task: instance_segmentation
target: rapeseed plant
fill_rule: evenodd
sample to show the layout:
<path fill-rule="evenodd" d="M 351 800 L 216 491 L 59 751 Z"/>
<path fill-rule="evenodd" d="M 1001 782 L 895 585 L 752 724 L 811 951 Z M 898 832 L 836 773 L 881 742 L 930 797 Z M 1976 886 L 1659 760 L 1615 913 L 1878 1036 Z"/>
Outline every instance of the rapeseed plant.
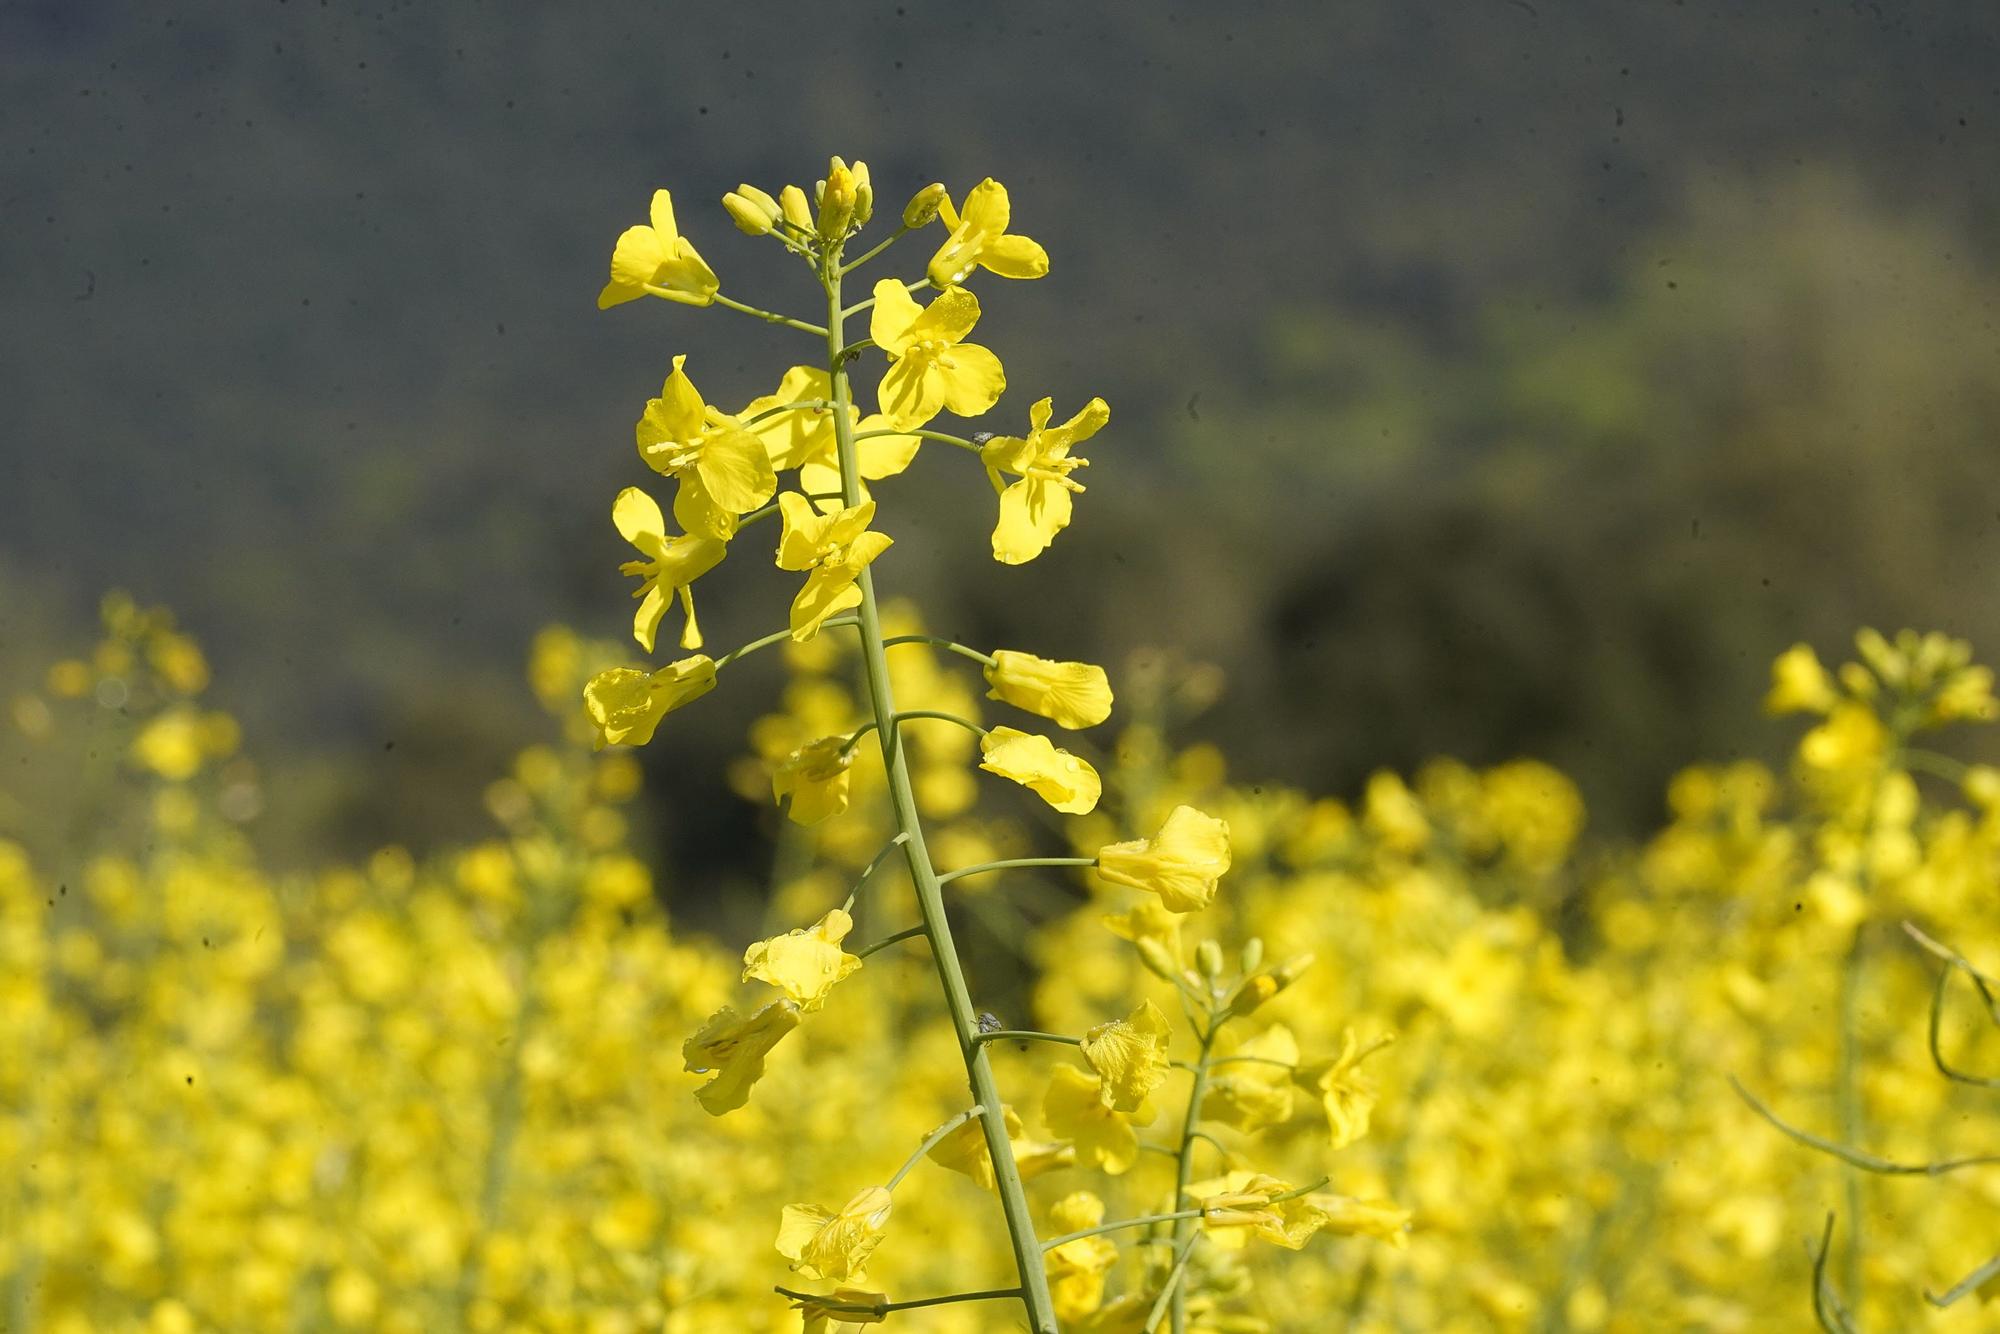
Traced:
<path fill-rule="evenodd" d="M 601 305 L 648 293 L 687 305 L 720 304 L 816 339 L 823 359 L 784 371 L 778 391 L 731 415 L 703 401 L 676 355 L 666 385 L 638 420 L 641 458 L 678 484 L 670 509 L 684 533 L 669 535 L 658 502 L 629 487 L 612 507 L 616 527 L 651 559 L 625 567 L 643 578 L 635 637 L 648 652 L 668 597 L 678 595 L 688 610 L 682 648 L 699 648 L 689 586 L 762 518 L 777 518 L 776 567 L 804 575 L 786 625 L 714 661 L 702 654 L 655 670 L 608 668 L 585 687 L 586 708 L 603 744 L 647 742 L 668 713 L 707 692 L 727 665 L 776 642 L 809 645 L 825 630 L 854 637 L 866 701 L 830 731 L 784 729 L 788 748 L 772 756 L 770 792 L 797 825 L 812 827 L 847 816 L 854 801 L 857 747 L 872 734 L 886 788 L 889 834 L 841 905 L 817 904 L 817 920 L 749 946 L 742 976 L 784 994 L 747 1014 L 725 1005 L 683 1046 L 687 1069 L 714 1076 L 698 1096 L 717 1115 L 742 1108 L 770 1053 L 877 950 L 910 939 L 928 948 L 965 1081 L 965 1106 L 915 1145 L 902 1167 L 836 1209 L 800 1202 L 784 1208 L 775 1248 L 803 1278 L 857 1284 L 891 1230 L 897 1187 L 926 1156 L 969 1174 L 996 1194 L 1014 1263 L 1014 1285 L 898 1299 L 849 1287 L 818 1293 L 778 1287 L 811 1322 L 876 1323 L 901 1310 L 1017 1299 L 1032 1330 L 1192 1327 L 1190 1294 L 1208 1300 L 1198 1248 L 1236 1249 L 1251 1235 L 1293 1250 L 1336 1218 L 1314 1200 L 1325 1179 L 1298 1186 L 1258 1172 L 1196 1181 L 1199 1155 L 1237 1156 L 1201 1128 L 1232 1083 L 1217 1070 L 1271 1059 L 1222 1049 L 1229 1024 L 1248 1018 L 1304 971 L 1304 958 L 1269 968 L 1250 950 L 1232 970 L 1212 940 L 1185 959 L 1146 934 L 1131 937 L 1139 957 L 1171 984 L 1192 1037 L 1192 1061 L 1175 1059 L 1168 1013 L 1149 998 L 1123 1018 L 1100 1016 L 1078 1036 L 984 1022 L 946 908 L 946 885 L 1026 866 L 1097 866 L 1107 882 L 1148 892 L 1168 920 L 1206 908 L 1231 862 L 1228 824 L 1189 806 L 1175 809 L 1152 838 L 1119 841 L 1083 857 L 997 858 L 941 868 L 933 857 L 905 740 L 944 724 L 977 738 L 977 768 L 1020 784 L 1062 814 L 1089 816 L 1103 795 L 1095 766 L 1041 733 L 979 722 L 962 711 L 900 705 L 890 651 L 941 649 L 982 664 L 991 698 L 1074 731 L 1108 719 L 1114 692 L 1102 667 L 885 631 L 873 569 L 893 548 L 867 483 L 896 477 L 933 441 L 975 454 L 999 498 L 991 551 L 1005 565 L 1034 560 L 1071 521 L 1082 458 L 1071 451 L 1107 425 L 1110 408 L 1098 397 L 1058 427 L 1046 396 L 1030 408 L 1026 434 L 969 436 L 936 429 L 940 413 L 974 419 L 996 408 L 1008 384 L 999 356 L 973 340 L 981 305 L 966 283 L 978 269 L 1013 280 L 1044 277 L 1048 256 L 1012 226 L 1008 191 L 990 178 L 968 192 L 962 213 L 941 184 L 919 190 L 888 237 L 851 260 L 847 252 L 875 211 L 869 169 L 834 157 L 808 211 L 804 190 L 739 186 L 722 204 L 740 231 L 777 242 L 813 274 L 824 323 L 757 309 L 723 296 L 720 280 L 677 231 L 669 192 L 656 192 L 652 222 L 619 238 Z M 1172 1159 L 1173 1183 L 1138 1214 L 1106 1223 L 1101 1199 L 1084 1190 L 1065 1195 L 1044 1237 L 1024 1181 L 1038 1172 L 1083 1166 L 1116 1178 L 1132 1170 L 1144 1149 Z M 1040 1100 L 1051 1142 L 1030 1142 L 1000 1090 L 989 1048 L 1000 1041 L 1070 1046 L 1082 1064 L 1056 1063 Z M 871 873 L 896 856 L 914 888 L 917 923 L 851 953 L 844 945 Z M 919 279 L 880 278 L 863 301 L 845 304 L 849 277 L 933 219 L 947 231 Z M 1165 1143 L 1141 1138 L 1176 1067 L 1189 1083 L 1178 1132 Z M 1149 1260 L 1142 1282 L 1107 1301 L 1102 1277 L 1129 1232 Z M 884 358 L 871 415 L 854 405 L 853 368 L 874 353 Z M 868 336 L 849 341 L 845 321 L 867 311 Z"/>

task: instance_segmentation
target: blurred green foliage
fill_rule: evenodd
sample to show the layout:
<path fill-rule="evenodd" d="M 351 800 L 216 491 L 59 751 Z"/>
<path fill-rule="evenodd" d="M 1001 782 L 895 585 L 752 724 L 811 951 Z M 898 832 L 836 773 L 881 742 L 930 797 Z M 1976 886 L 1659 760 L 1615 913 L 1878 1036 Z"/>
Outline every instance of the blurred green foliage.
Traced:
<path fill-rule="evenodd" d="M 832 148 L 865 153 L 885 190 L 993 173 L 1032 189 L 1031 231 L 1061 257 L 1081 311 L 1057 340 L 1004 295 L 987 312 L 1019 382 L 1067 402 L 1103 392 L 1116 415 L 1092 466 L 1090 519 L 1020 579 L 993 579 L 982 545 L 948 532 L 897 532 L 898 583 L 961 618 L 943 632 L 1108 662 L 1168 638 L 1227 669 L 1231 691 L 1207 721 L 1241 768 L 1333 791 L 1446 749 L 1478 764 L 1529 752 L 1578 775 L 1600 826 L 1638 827 L 1669 772 L 1694 757 L 1752 752 L 1746 706 L 1776 650 L 1866 623 L 1937 625 L 1993 651 L 2000 510 L 1990 487 L 2000 376 L 1990 315 L 1999 279 L 1990 10 L 1972 4 L 1715 12 L 1679 5 L 1556 13 L 1551 6 L 1101 10 L 1035 3 L 988 13 L 863 4 L 810 45 L 793 33 L 817 8 L 620 5 L 587 19 L 558 8 L 37 4 L 3 9 L 0 382 L 11 420 L 0 462 L 0 688 L 19 689 L 114 584 L 174 605 L 209 645 L 269 771 L 265 839 L 287 859 L 468 838 L 481 826 L 475 795 L 534 717 L 511 667 L 535 626 L 562 617 L 611 633 L 620 544 L 603 513 L 631 421 L 674 349 L 592 309 L 605 237 L 652 184 L 791 175 Z M 755 817 L 676 775 L 714 772 L 748 717 L 723 703 L 680 726 L 659 829 L 684 865 L 735 873 Z M 703 342 L 718 398 L 747 401 L 777 332 L 754 326 Z M 747 619 L 749 562 L 717 572 L 704 612 L 717 643 L 764 631 Z M 692 192 L 682 219 L 728 282 L 737 256 L 727 221 Z M 827 143 L 775 142 L 772 99 L 819 108 Z"/>

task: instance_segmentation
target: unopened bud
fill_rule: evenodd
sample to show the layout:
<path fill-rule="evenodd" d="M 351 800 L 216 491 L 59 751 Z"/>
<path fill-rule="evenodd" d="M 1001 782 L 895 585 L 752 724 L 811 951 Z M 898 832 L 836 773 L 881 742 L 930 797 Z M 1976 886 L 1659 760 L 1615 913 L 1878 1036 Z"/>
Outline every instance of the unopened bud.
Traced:
<path fill-rule="evenodd" d="M 838 239 L 847 233 L 855 217 L 856 203 L 856 181 L 851 171 L 836 157 L 820 194 L 818 224 L 819 233 L 828 240 Z"/>
<path fill-rule="evenodd" d="M 867 165 L 857 160 L 851 168 L 855 183 L 856 200 L 853 223 L 856 228 L 865 226 L 872 217 L 873 209 L 873 198 L 872 183 Z"/>
<path fill-rule="evenodd" d="M 746 183 L 740 183 L 734 192 L 757 206 L 775 220 L 781 215 L 779 204 L 771 195 L 757 187 Z"/>
<path fill-rule="evenodd" d="M 1245 944 L 1240 953 L 1240 970 L 1245 975 L 1255 973 L 1261 965 L 1264 953 L 1264 946 L 1260 937 L 1252 937 Z"/>
<path fill-rule="evenodd" d="M 1137 950 L 1143 964 L 1158 977 L 1169 982 L 1174 982 L 1180 976 L 1181 968 L 1178 962 L 1161 942 L 1151 937 L 1142 937 L 1136 943 Z"/>
<path fill-rule="evenodd" d="M 802 232 L 810 232 L 813 228 L 812 211 L 803 191 L 795 185 L 787 185 L 781 192 L 779 197 L 781 212 L 786 221 Z"/>
<path fill-rule="evenodd" d="M 766 212 L 753 201 L 736 192 L 730 192 L 723 195 L 723 206 L 738 229 L 748 235 L 756 236 L 768 234 L 772 229 L 777 217 L 776 209 Z"/>
<path fill-rule="evenodd" d="M 902 215 L 903 227 L 912 230 L 923 227 L 937 217 L 942 203 L 946 196 L 946 188 L 942 182 L 933 182 L 916 193 L 906 205 Z"/>
<path fill-rule="evenodd" d="M 1224 960 L 1220 946 L 1212 939 L 1201 941 L 1197 948 L 1197 961 L 1203 974 L 1211 979 L 1219 978 L 1223 972 Z"/>

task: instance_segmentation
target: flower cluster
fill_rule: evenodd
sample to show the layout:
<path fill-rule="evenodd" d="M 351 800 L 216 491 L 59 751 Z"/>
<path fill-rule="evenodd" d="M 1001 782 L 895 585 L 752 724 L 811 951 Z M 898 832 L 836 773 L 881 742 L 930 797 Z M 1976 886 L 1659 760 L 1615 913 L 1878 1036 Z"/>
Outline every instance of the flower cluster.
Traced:
<path fill-rule="evenodd" d="M 813 193 L 739 185 L 722 204 L 741 232 L 771 239 L 813 271 L 825 311 L 823 324 L 737 303 L 676 227 L 669 193 L 656 193 L 652 222 L 619 238 L 601 305 L 652 294 L 687 305 L 721 305 L 818 339 L 823 358 L 784 370 L 776 390 L 727 413 L 703 399 L 677 355 L 659 397 L 648 402 L 636 428 L 640 458 L 677 485 L 669 510 L 635 486 L 614 501 L 613 522 L 644 558 L 624 566 L 641 580 L 634 636 L 649 652 L 670 601 L 684 606 L 683 650 L 701 648 L 690 587 L 765 517 L 777 519 L 776 568 L 801 576 L 784 625 L 717 659 L 698 653 L 655 669 L 608 668 L 585 687 L 585 709 L 601 745 L 646 743 L 667 714 L 714 688 L 719 670 L 777 642 L 803 652 L 833 629 L 858 645 L 864 699 L 808 693 L 769 727 L 768 790 L 796 826 L 856 823 L 857 753 L 870 737 L 889 830 L 836 907 L 832 886 L 806 923 L 749 946 L 741 979 L 764 988 L 751 1004 L 722 1006 L 682 1046 L 686 1068 L 708 1078 L 696 1096 L 716 1116 L 746 1107 L 774 1049 L 827 1005 L 830 993 L 880 949 L 919 938 L 931 953 L 969 1103 L 920 1141 L 895 1175 L 867 1183 L 840 1208 L 795 1203 L 784 1209 L 775 1248 L 802 1279 L 858 1285 L 892 1224 L 897 1186 L 927 1158 L 996 1192 L 1016 1267 L 1014 1286 L 899 1299 L 849 1286 L 817 1293 L 780 1288 L 812 1322 L 874 1323 L 897 1311 L 990 1300 L 1018 1300 L 1037 1333 L 1167 1322 L 1184 1332 L 1209 1250 L 1232 1251 L 1253 1235 L 1294 1250 L 1337 1217 L 1302 1187 L 1235 1167 L 1213 1179 L 1193 1171 L 1217 1142 L 1201 1127 L 1216 1118 L 1253 1131 L 1258 1086 L 1299 1061 L 1236 1050 L 1235 1028 L 1302 973 L 1304 958 L 1267 967 L 1253 945 L 1230 972 L 1212 941 L 1191 962 L 1179 955 L 1179 919 L 1210 906 L 1231 860 L 1228 824 L 1190 805 L 1174 809 L 1148 837 L 1109 842 L 1086 858 L 998 858 L 953 865 L 934 860 L 924 809 L 967 805 L 965 738 L 976 738 L 977 769 L 1017 782 L 1061 814 L 1090 816 L 1104 794 L 1097 768 L 1041 732 L 977 721 L 967 700 L 908 707 L 943 692 L 900 681 L 890 663 L 939 649 L 980 664 L 990 699 L 1077 732 L 1106 722 L 1114 695 L 1102 667 L 885 630 L 872 572 L 893 547 L 871 487 L 903 473 L 933 441 L 973 453 L 999 497 L 990 543 L 996 561 L 1018 565 L 1042 555 L 1071 520 L 1083 445 L 1110 420 L 1098 397 L 1058 426 L 1047 396 L 1032 405 L 1025 434 L 969 437 L 936 428 L 940 414 L 974 419 L 996 408 L 1008 385 L 1000 358 L 973 338 L 982 312 L 968 281 L 978 272 L 1029 280 L 1049 271 L 1045 251 L 1012 228 L 1009 193 L 990 178 L 967 192 L 960 210 L 941 184 L 917 192 L 890 236 L 852 260 L 846 249 L 875 212 L 869 169 L 835 158 Z M 1109 925 L 1178 993 L 1193 1060 L 1176 1059 L 1168 1013 L 1150 1000 L 1072 1036 L 984 1023 L 954 936 L 944 888 L 1024 865 L 1093 865 L 1104 882 L 1151 896 Z M 1056 1239 L 1044 1241 L 1024 1181 L 1060 1172 L 1130 1173 L 1145 1147 L 1172 1158 L 1175 1178 L 1144 1213 L 1105 1223 L 1103 1200 L 1073 1183 L 1048 1214 Z M 1046 1139 L 1028 1139 L 1023 1118 L 1002 1098 L 989 1048 L 1012 1041 L 1072 1046 L 1078 1058 L 1040 1076 Z M 844 306 L 845 279 L 902 237 L 935 223 L 945 232 L 918 279 L 880 278 L 863 301 Z M 900 861 L 912 887 L 914 924 L 850 949 L 859 904 L 890 892 L 869 882 L 887 861 Z M 1154 1262 L 1140 1282 L 1107 1299 L 1105 1273 L 1120 1256 L 1117 1233 L 1132 1233 Z M 1141 1140 L 1178 1069 L 1189 1085 L 1177 1135 L 1162 1145 Z M 870 413 L 856 404 L 851 380 L 872 353 L 884 357 Z M 867 310 L 868 337 L 849 343 L 844 321 Z M 942 752 L 931 738 L 947 727 L 961 743 Z M 1352 1044 L 1328 1071 L 1358 1063 Z"/>

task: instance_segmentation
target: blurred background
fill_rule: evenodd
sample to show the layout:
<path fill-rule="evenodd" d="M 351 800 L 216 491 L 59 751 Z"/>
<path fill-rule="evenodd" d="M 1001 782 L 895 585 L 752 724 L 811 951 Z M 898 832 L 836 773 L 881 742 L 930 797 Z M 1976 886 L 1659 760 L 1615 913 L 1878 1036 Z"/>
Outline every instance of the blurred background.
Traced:
<path fill-rule="evenodd" d="M 0 690 L 30 688 L 50 658 L 88 643 L 103 589 L 173 606 L 216 664 L 215 704 L 235 712 L 266 776 L 257 837 L 279 864 L 461 841 L 486 829 L 481 788 L 542 725 L 520 669 L 531 634 L 551 620 L 622 635 L 629 605 L 609 499 L 646 478 L 630 426 L 679 351 L 709 398 L 730 406 L 767 392 L 804 347 L 751 320 L 653 303 L 596 311 L 611 243 L 661 185 L 730 293 L 771 307 L 810 307 L 804 277 L 731 228 L 715 201 L 738 183 L 812 182 L 831 152 L 865 159 L 889 204 L 936 178 L 958 193 L 990 173 L 1012 189 L 1016 225 L 1050 250 L 1051 282 L 985 285 L 982 337 L 1009 366 L 1004 424 L 1046 392 L 1063 416 L 1094 392 L 1113 404 L 1073 527 L 1031 567 L 991 563 L 985 482 L 942 458 L 900 480 L 883 587 L 922 598 L 939 633 L 1119 666 L 1156 645 L 1225 669 L 1229 690 L 1187 738 L 1224 741 L 1237 772 L 1345 795 L 1372 770 L 1449 752 L 1476 764 L 1534 755 L 1577 777 L 1600 833 L 1650 827 L 1667 774 L 1696 758 L 1781 757 L 1787 736 L 1754 712 L 1772 656 L 1801 638 L 1837 659 L 1857 624 L 1943 629 L 2000 652 L 1999 565 L 2000 19 L 1988 4 L 1562 4 L 1549 0 L 1215 6 L 350 3 L 340 0 L 217 3 L 0 3 Z M 721 690 L 648 751 L 657 847 L 687 885 L 762 874 L 767 821 L 719 781 L 768 689 Z M 703 627 L 721 649 L 780 624 L 790 579 L 743 559 L 702 581 Z M 53 838 L 31 796 L 6 822 Z"/>

